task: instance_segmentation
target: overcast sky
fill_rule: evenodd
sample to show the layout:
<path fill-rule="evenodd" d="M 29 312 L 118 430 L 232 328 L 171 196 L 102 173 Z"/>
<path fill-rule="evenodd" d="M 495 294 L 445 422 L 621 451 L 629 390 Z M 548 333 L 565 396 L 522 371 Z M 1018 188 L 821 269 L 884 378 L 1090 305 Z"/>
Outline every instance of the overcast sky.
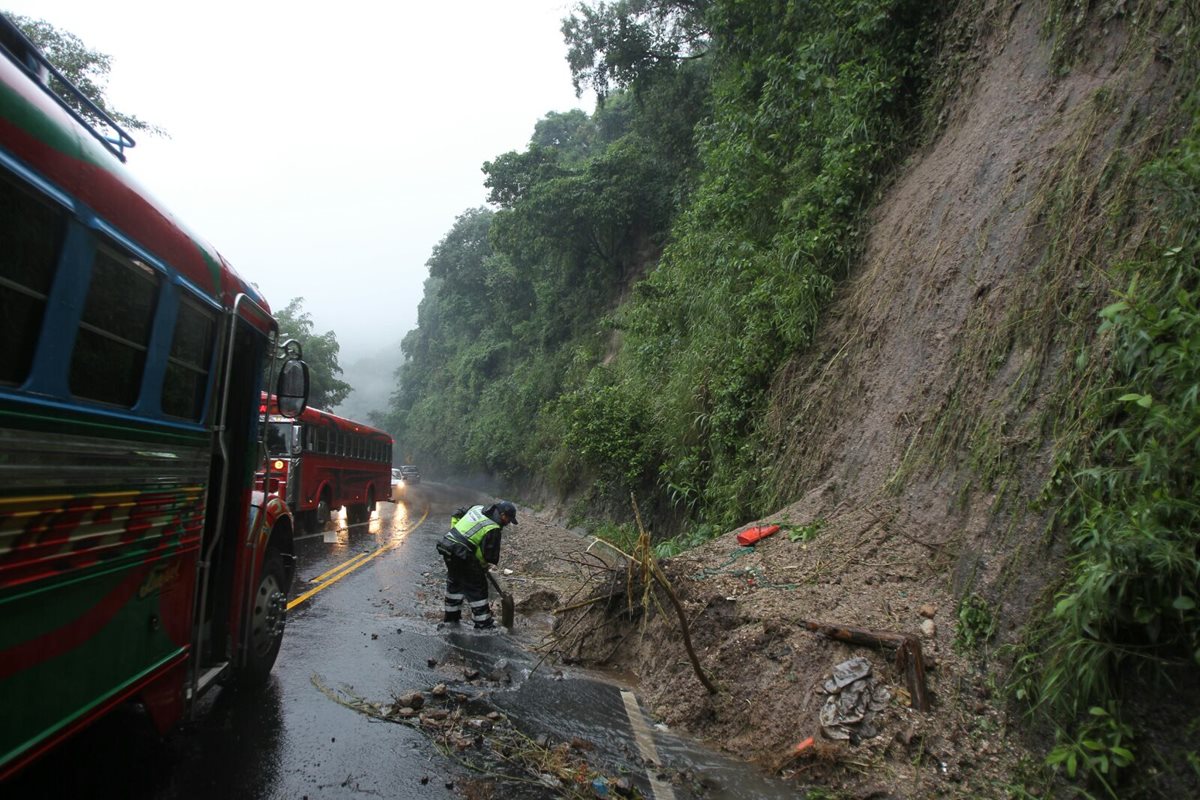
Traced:
<path fill-rule="evenodd" d="M 127 164 L 146 188 L 226 257 L 244 278 L 257 284 L 275 309 L 302 295 L 318 332 L 336 331 L 344 364 L 393 344 L 415 325 L 429 255 L 460 213 L 485 202 L 481 164 L 506 151 L 525 149 L 536 121 L 550 111 L 592 110 L 591 98 L 575 99 L 559 26 L 574 4 L 557 0 L 442 0 L 388 3 L 354 0 L 309 6 L 321 12 L 298 12 L 299 3 L 217 0 L 188 4 L 159 0 L 0 0 L 0 10 L 45 20 L 113 58 L 107 93 L 113 106 L 166 129 L 169 140 L 139 134 Z"/>

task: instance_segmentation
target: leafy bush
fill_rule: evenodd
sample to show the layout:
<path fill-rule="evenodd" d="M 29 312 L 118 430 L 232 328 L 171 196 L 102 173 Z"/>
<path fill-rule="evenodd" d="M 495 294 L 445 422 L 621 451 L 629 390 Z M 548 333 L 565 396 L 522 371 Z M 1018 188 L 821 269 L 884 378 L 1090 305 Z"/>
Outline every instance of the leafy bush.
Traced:
<path fill-rule="evenodd" d="M 1055 769 L 1063 768 L 1069 778 L 1085 777 L 1100 785 L 1111 798 L 1118 798 L 1115 787 L 1120 777 L 1120 771 L 1134 763 L 1135 757 L 1131 742 L 1133 730 L 1105 708 L 1095 706 L 1089 709 L 1090 718 L 1073 737 L 1060 728 L 1057 735 L 1058 742 L 1045 759 L 1045 764 Z"/>

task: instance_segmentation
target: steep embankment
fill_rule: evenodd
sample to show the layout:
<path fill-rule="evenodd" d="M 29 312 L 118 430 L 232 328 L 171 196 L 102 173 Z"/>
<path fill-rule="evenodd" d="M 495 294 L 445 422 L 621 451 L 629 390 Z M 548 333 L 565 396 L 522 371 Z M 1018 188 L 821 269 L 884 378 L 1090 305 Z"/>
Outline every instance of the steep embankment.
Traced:
<path fill-rule="evenodd" d="M 1064 550 L 1033 501 L 1051 477 L 1056 440 L 1076 431 L 1075 407 L 1106 344 L 1096 336 L 1098 310 L 1109 301 L 1107 267 L 1132 253 L 1147 232 L 1130 188 L 1137 170 L 1172 134 L 1164 129 L 1179 104 L 1170 66 L 1140 34 L 1156 21 L 1113 15 L 1055 43 L 1045 36 L 1045 22 L 1062 3 L 963 3 L 944 55 L 949 75 L 964 77 L 946 91 L 932 143 L 912 158 L 878 200 L 864 260 L 832 305 L 813 346 L 781 371 L 772 390 L 771 468 L 783 507 L 767 519 L 798 526 L 745 552 L 730 533 L 666 564 L 689 613 L 702 664 L 723 687 L 710 697 L 691 673 L 672 614 L 657 614 L 644 633 L 632 633 L 619 622 L 572 628 L 572 642 L 582 654 L 609 658 L 637 671 L 657 715 L 810 783 L 899 796 L 1006 796 L 1006 785 L 1040 793 L 1037 767 L 1048 748 L 995 690 L 1009 675 L 1024 636 L 1065 569 Z M 903 698 L 905 682 L 884 653 L 832 643 L 797 626 L 802 619 L 923 634 L 934 709 L 923 715 L 895 702 L 849 741 L 829 741 L 821 736 L 822 688 L 834 666 L 856 654 L 870 658 L 875 676 Z M 790 761 L 791 747 L 812 734 L 819 744 Z M 1068 63 L 1060 59 L 1073 41 L 1085 43 Z"/>

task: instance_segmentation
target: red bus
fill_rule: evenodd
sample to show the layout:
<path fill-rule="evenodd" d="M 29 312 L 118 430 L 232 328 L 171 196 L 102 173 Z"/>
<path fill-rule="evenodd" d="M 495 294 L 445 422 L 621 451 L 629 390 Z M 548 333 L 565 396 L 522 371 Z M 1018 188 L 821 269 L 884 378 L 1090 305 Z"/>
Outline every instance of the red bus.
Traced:
<path fill-rule="evenodd" d="M 47 81 L 73 89 L 10 21 L 0 14 L 0 373 L 0 780 L 124 702 L 140 701 L 161 732 L 180 720 L 206 689 L 234 679 L 253 684 L 266 678 L 280 646 L 293 567 L 293 518 L 281 499 L 254 490 L 263 429 L 258 412 L 261 388 L 279 354 L 278 327 L 262 297 L 212 247 L 193 235 L 131 179 L 120 164 L 132 140 L 93 105 L 94 123 L 52 92 Z M 285 360 L 275 390 L 293 416 L 303 411 L 309 376 L 302 361 Z"/>
<path fill-rule="evenodd" d="M 282 487 L 282 494 L 306 531 L 321 530 L 330 519 L 332 511 L 344 507 L 348 524 L 367 523 L 378 502 L 391 500 L 391 469 L 393 438 L 385 432 L 316 408 L 308 408 L 295 420 L 279 416 L 274 398 L 272 398 L 267 419 L 267 450 L 269 466 Z"/>

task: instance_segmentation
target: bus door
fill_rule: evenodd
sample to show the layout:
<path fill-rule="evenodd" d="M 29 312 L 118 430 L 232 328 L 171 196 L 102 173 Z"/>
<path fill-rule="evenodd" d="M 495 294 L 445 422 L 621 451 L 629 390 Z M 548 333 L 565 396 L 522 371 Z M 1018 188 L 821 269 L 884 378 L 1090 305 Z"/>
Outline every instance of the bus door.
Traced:
<path fill-rule="evenodd" d="M 198 600 L 194 637 L 196 658 L 192 660 L 189 700 L 195 697 L 229 670 L 234 651 L 233 604 L 245 594 L 237 585 L 238 579 L 247 580 L 246 570 L 253 571 L 253 554 L 244 553 L 245 536 L 251 513 L 252 490 L 260 454 L 259 408 L 264 362 L 274 345 L 273 338 L 246 319 L 240 308 L 231 313 L 226 335 L 225 360 L 216 394 L 222 400 L 216 414 L 206 519 L 197 584 Z M 267 313 L 243 295 L 243 299 L 263 316 Z"/>

